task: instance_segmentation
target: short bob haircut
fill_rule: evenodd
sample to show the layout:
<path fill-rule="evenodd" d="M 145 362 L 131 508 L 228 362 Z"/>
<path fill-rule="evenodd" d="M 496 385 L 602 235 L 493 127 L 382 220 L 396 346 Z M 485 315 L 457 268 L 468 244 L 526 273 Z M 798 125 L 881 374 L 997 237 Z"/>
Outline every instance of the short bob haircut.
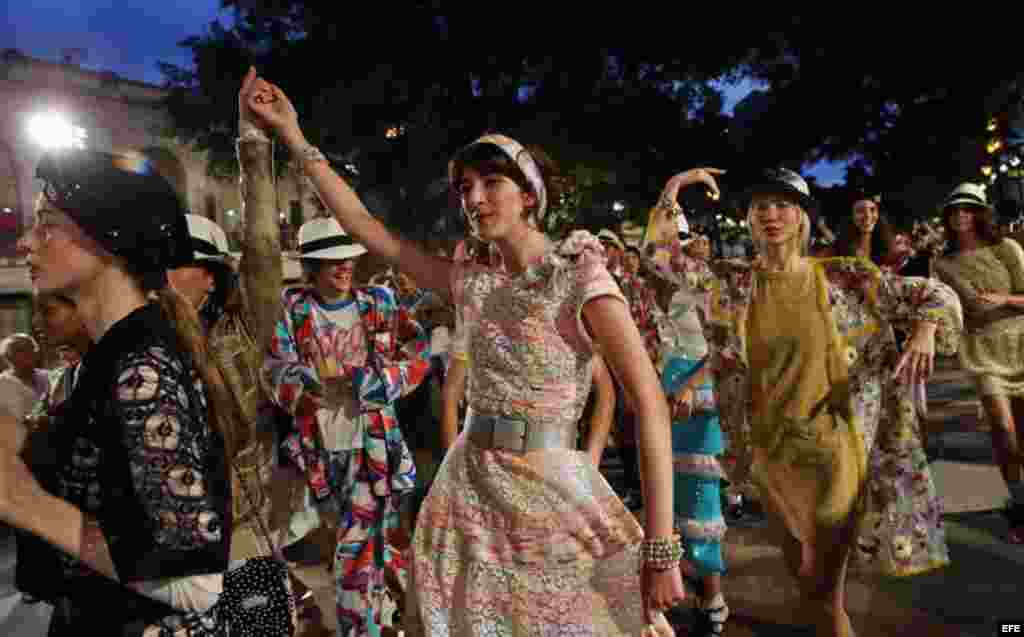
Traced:
<path fill-rule="evenodd" d="M 485 142 L 469 144 L 458 151 L 452 160 L 451 187 L 455 197 L 460 197 L 459 186 L 467 169 L 471 169 L 483 176 L 500 175 L 508 178 L 518 185 L 522 191 L 538 195 L 517 163 L 511 158 L 497 145 Z M 563 192 L 558 176 L 559 169 L 556 163 L 542 150 L 535 146 L 525 146 L 526 151 L 530 153 L 540 170 L 546 191 L 546 197 L 549 208 L 561 199 Z M 524 217 L 537 222 L 536 209 L 524 210 Z"/>

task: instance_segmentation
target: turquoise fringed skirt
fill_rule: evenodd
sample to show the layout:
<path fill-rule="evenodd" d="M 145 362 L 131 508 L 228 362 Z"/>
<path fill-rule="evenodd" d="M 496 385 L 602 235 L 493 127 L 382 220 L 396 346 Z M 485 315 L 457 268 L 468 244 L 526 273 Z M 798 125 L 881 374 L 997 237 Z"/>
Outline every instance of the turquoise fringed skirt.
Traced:
<path fill-rule="evenodd" d="M 684 558 L 691 564 L 696 575 L 700 577 L 726 572 L 720 544 L 727 530 L 721 507 L 721 484 L 724 476 L 717 457 L 724 452 L 724 442 L 717 410 L 702 410 L 694 412 L 687 421 L 672 421 L 672 441 L 674 476 L 674 511 L 676 525 L 683 539 L 685 551 Z M 662 377 L 664 390 L 670 395 L 703 367 L 705 361 L 669 356 L 663 370 Z M 697 392 L 714 392 L 710 380 L 699 387 Z"/>

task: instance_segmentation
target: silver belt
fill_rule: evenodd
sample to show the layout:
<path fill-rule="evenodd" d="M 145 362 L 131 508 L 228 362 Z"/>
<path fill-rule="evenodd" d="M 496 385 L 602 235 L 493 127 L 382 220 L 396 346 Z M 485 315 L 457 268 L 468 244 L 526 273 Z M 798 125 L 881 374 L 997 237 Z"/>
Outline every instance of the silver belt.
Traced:
<path fill-rule="evenodd" d="M 506 416 L 479 414 L 469 409 L 466 418 L 466 430 L 468 438 L 478 447 L 521 453 L 543 449 L 573 449 L 575 440 L 566 438 L 575 433 L 549 429 L 534 425 L 524 418 Z"/>

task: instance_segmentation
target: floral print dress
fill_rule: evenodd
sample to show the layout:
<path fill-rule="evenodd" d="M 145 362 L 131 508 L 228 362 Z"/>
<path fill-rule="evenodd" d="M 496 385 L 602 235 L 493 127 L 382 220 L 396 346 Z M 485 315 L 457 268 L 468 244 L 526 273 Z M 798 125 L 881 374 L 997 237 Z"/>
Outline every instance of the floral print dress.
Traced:
<path fill-rule="evenodd" d="M 843 355 L 850 384 L 849 420 L 861 437 L 866 507 L 853 557 L 854 566 L 885 575 L 908 576 L 942 566 L 949 561 L 939 502 L 919 437 L 912 387 L 888 381 L 898 356 L 892 325 L 923 320 L 937 323 L 936 346 L 940 353 L 955 354 L 963 321 L 959 300 L 950 288 L 934 280 L 886 275 L 867 260 L 852 258 L 810 259 L 814 268 L 825 278 L 827 301 L 833 325 L 833 347 Z M 646 267 L 669 282 L 684 289 L 709 290 L 709 308 L 705 327 L 716 384 L 722 427 L 728 438 L 734 467 L 731 481 L 757 493 L 750 480 L 751 434 L 749 423 L 750 381 L 747 365 L 747 320 L 757 262 L 735 259 L 704 263 L 685 256 L 677 242 L 669 245 L 669 254 L 643 260 Z"/>
<path fill-rule="evenodd" d="M 421 508 L 413 543 L 413 580 L 408 590 L 406 635 L 473 636 L 638 635 L 648 630 L 641 601 L 639 549 L 644 532 L 584 452 L 568 449 L 541 449 L 522 454 L 477 446 L 463 433 L 448 453 Z M 469 262 L 455 264 L 452 282 L 453 294 L 471 365 L 469 403 L 474 412 L 523 418 L 532 426 L 563 432 L 565 440 L 572 440 L 590 388 L 594 347 L 582 323 L 582 306 L 592 299 L 605 296 L 623 297 L 604 265 L 603 248 L 591 234 L 579 231 L 517 276 L 495 267 Z M 672 632 L 660 614 L 655 631 Z"/>

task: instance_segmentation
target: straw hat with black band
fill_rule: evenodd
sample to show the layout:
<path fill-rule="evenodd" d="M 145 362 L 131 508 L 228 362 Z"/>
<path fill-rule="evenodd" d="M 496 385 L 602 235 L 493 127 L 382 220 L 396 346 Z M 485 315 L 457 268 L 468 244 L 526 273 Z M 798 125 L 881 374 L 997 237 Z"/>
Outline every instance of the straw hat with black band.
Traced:
<path fill-rule="evenodd" d="M 313 219 L 302 225 L 299 230 L 298 237 L 299 259 L 304 260 L 343 260 L 352 259 L 367 253 L 366 248 L 352 239 L 341 227 L 337 220 L 331 217 Z"/>
<path fill-rule="evenodd" d="M 237 276 L 230 262 L 230 250 L 226 234 L 220 226 L 210 219 L 199 215 L 187 214 L 186 219 L 193 251 L 192 265 L 206 269 L 214 279 L 214 287 L 201 308 L 197 308 L 207 325 L 211 325 L 218 320 L 230 295 L 237 286 Z"/>

